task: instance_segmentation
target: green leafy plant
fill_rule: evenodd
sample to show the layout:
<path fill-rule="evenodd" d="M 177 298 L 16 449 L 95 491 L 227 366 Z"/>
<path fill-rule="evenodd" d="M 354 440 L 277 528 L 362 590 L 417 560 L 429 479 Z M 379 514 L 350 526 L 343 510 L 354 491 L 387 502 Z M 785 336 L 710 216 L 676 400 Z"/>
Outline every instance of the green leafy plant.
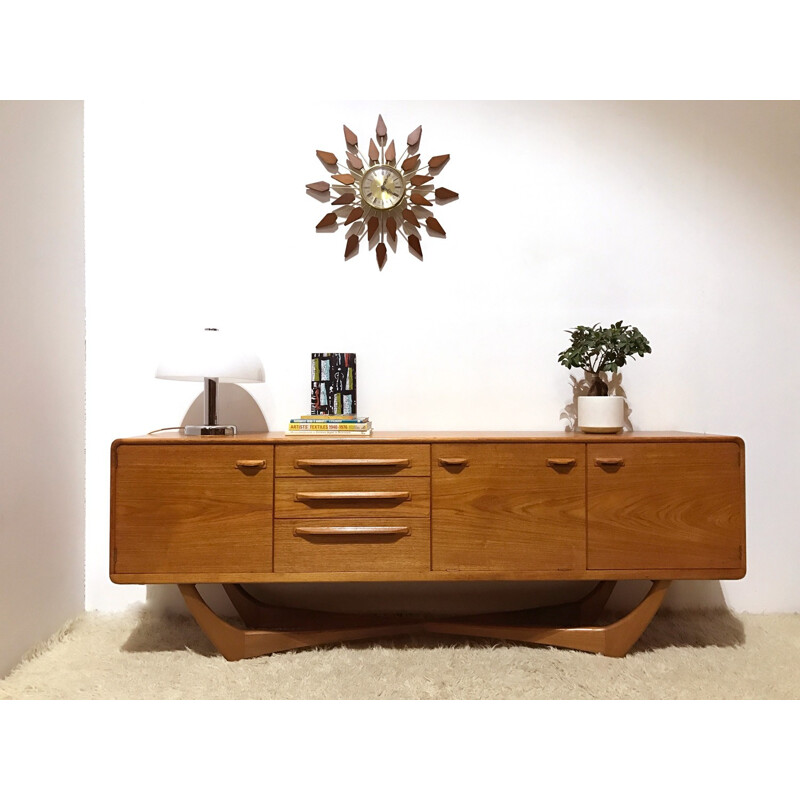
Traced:
<path fill-rule="evenodd" d="M 649 342 L 637 328 L 619 321 L 605 328 L 596 323 L 593 327 L 579 326 L 567 331 L 571 336 L 571 346 L 558 354 L 558 362 L 568 368 L 579 368 L 591 373 L 594 377 L 588 392 L 588 396 L 608 396 L 608 386 L 601 373 L 607 372 L 616 373 L 629 360 L 652 352 Z"/>

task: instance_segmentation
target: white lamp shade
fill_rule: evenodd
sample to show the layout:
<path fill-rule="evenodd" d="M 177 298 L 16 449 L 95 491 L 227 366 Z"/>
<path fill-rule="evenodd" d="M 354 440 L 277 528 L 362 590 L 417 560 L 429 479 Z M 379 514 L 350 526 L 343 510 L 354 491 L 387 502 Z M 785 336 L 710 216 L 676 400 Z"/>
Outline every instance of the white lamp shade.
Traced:
<path fill-rule="evenodd" d="M 206 329 L 186 338 L 169 349 L 159 364 L 156 373 L 156 378 L 189 381 L 202 381 L 207 378 L 212 378 L 224 383 L 247 383 L 264 382 L 265 378 L 261 359 L 240 342 L 227 336 L 216 329 Z"/>

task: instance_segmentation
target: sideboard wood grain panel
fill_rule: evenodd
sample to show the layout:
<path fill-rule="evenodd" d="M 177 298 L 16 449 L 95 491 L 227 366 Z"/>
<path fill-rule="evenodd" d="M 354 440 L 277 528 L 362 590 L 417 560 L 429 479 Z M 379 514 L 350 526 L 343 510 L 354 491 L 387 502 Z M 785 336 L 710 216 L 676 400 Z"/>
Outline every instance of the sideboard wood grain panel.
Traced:
<path fill-rule="evenodd" d="M 585 568 L 585 447 L 577 444 L 478 444 L 461 443 L 452 445 L 437 444 L 432 447 L 432 476 L 432 570 L 525 570 L 548 569 L 581 570 Z"/>
<path fill-rule="evenodd" d="M 623 443 L 588 445 L 588 569 L 646 569 L 740 568 L 744 563 L 745 524 L 743 449 L 735 443 L 682 443 L 652 444 Z"/>
<path fill-rule="evenodd" d="M 204 574 L 220 571 L 221 566 L 232 572 L 263 572 L 272 570 L 273 478 L 273 448 L 269 446 L 217 447 L 210 444 L 191 448 L 171 444 L 152 449 L 125 444 L 116 450 L 113 474 L 111 559 L 112 574 L 159 573 Z M 238 462 L 257 463 L 253 466 L 237 466 Z"/>

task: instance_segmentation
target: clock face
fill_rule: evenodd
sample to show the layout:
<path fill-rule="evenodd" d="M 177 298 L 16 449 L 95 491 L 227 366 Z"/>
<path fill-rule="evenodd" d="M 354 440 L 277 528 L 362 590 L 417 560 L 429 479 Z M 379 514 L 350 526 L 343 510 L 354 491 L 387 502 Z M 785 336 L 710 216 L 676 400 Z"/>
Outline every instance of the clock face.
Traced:
<path fill-rule="evenodd" d="M 365 172 L 361 181 L 360 191 L 363 201 L 372 208 L 378 210 L 388 210 L 394 208 L 403 200 L 406 190 L 405 180 L 399 171 L 387 165 L 380 165 L 370 168 Z"/>

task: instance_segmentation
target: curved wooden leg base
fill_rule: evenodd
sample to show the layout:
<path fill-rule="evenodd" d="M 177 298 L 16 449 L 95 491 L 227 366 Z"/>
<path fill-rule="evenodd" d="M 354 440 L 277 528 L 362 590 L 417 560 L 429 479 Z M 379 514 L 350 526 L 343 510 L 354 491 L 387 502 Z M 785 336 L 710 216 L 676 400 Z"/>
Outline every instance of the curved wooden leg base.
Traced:
<path fill-rule="evenodd" d="M 432 632 L 474 636 L 569 648 L 616 657 L 623 657 L 641 636 L 660 606 L 671 582 L 667 580 L 654 582 L 646 597 L 629 613 L 615 623 L 600 627 L 528 626 L 524 624 L 502 623 L 495 619 L 482 621 L 480 617 L 457 620 L 448 620 L 427 624 L 427 630 Z M 577 604 L 583 610 L 600 613 L 596 602 L 604 596 L 606 601 L 611 591 L 598 586 L 594 591 L 596 595 L 592 597 L 593 592 Z"/>
<path fill-rule="evenodd" d="M 436 620 L 388 615 L 359 615 L 276 607 L 263 603 L 237 584 L 224 584 L 225 590 L 248 629 L 241 629 L 220 618 L 205 602 L 194 584 L 180 584 L 179 588 L 188 608 L 206 635 L 224 657 L 231 661 L 322 644 L 422 632 L 464 635 L 570 648 L 617 657 L 624 656 L 639 638 L 657 611 L 671 582 L 656 580 L 645 598 L 627 615 L 615 623 L 600 627 L 587 627 L 602 611 L 615 585 L 613 581 L 601 582 L 579 601 L 548 607 Z"/>
<path fill-rule="evenodd" d="M 226 660 L 232 661 L 328 643 L 374 638 L 378 636 L 418 633 L 423 629 L 420 623 L 397 620 L 376 624 L 344 624 L 336 617 L 352 615 L 330 615 L 335 619 L 327 619 L 327 612 L 306 612 L 300 609 L 272 609 L 258 613 L 284 612 L 281 627 L 275 625 L 273 630 L 244 630 L 230 624 L 221 618 L 206 604 L 194 584 L 179 584 L 179 588 L 189 610 L 204 632 Z M 297 622 L 297 628 L 286 629 L 287 620 Z M 314 619 L 318 626 L 309 627 Z M 249 601 L 239 599 L 243 606 Z M 252 620 L 251 610 L 245 612 Z M 259 602 L 248 595 L 255 604 Z"/>
<path fill-rule="evenodd" d="M 570 627 L 590 625 L 596 621 L 605 607 L 616 584 L 616 581 L 600 581 L 590 592 L 580 599 L 566 603 L 507 612 L 499 612 L 449 618 L 441 622 L 450 623 L 474 623 L 507 626 L 541 626 Z"/>
<path fill-rule="evenodd" d="M 286 631 L 311 630 L 335 626 L 343 628 L 390 625 L 399 621 L 397 615 L 362 614 L 342 613 L 275 606 L 271 606 L 256 598 L 240 584 L 224 584 L 223 588 L 243 621 L 248 628 Z M 406 617 L 405 622 L 420 621 L 419 617 Z"/>

